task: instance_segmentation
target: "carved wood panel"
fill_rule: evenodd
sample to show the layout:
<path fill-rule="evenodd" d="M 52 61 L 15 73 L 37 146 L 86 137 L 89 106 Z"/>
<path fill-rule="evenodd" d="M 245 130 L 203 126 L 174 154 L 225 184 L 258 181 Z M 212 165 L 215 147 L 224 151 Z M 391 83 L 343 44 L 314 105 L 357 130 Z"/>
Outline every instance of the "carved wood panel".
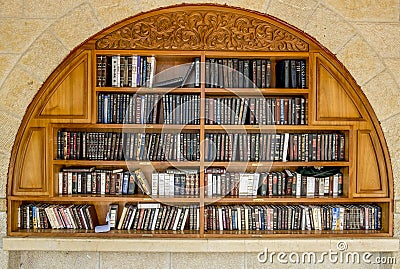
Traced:
<path fill-rule="evenodd" d="M 101 38 L 96 43 L 97 49 L 148 49 L 171 50 L 217 50 L 240 51 L 309 51 L 309 45 L 301 38 L 267 21 L 239 13 L 220 11 L 189 10 L 185 11 L 180 11 L 160 13 L 140 19 L 115 30 Z"/>

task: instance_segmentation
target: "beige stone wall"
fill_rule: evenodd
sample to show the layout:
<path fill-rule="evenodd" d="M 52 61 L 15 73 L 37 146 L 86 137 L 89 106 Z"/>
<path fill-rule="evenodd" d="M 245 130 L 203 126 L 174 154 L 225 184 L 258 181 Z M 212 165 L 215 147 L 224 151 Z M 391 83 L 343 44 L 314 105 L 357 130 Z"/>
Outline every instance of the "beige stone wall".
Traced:
<path fill-rule="evenodd" d="M 5 204 L 7 173 L 10 155 L 15 135 L 27 107 L 42 83 L 69 52 L 89 37 L 109 25 L 129 16 L 158 7 L 182 3 L 174 0 L 157 1 L 153 0 L 137 0 L 133 1 L 111 0 L 1 0 L 0 4 L 0 171 L 0 237 L 6 234 L 6 212 Z M 400 79 L 400 7 L 399 0 L 262 0 L 258 1 L 240 0 L 225 1 L 215 0 L 219 3 L 247 8 L 270 14 L 282 19 L 310 34 L 335 54 L 345 65 L 361 87 L 371 103 L 382 125 L 390 151 L 394 171 L 396 208 L 395 213 L 395 235 L 400 235 Z M 6 266 L 9 257 L 13 257 L 11 265 L 15 265 L 15 256 L 26 262 L 32 259 L 68 257 L 76 265 L 88 262 L 93 263 L 93 268 L 110 267 L 113 263 L 112 256 L 99 253 L 23 253 L 19 255 L 2 251 L 0 242 L 0 267 Z M 199 255 L 165 254 L 157 256 L 158 267 L 185 267 L 192 258 L 208 264 L 210 260 L 207 256 Z M 253 268 L 253 264 L 245 254 L 238 256 L 227 255 L 219 257 L 233 267 Z M 132 255 L 124 263 L 137 262 L 138 256 Z M 34 268 L 35 265 L 24 263 L 22 268 Z M 185 0 L 186 3 L 204 1 Z M 58 264 L 53 265 L 58 268 Z"/>

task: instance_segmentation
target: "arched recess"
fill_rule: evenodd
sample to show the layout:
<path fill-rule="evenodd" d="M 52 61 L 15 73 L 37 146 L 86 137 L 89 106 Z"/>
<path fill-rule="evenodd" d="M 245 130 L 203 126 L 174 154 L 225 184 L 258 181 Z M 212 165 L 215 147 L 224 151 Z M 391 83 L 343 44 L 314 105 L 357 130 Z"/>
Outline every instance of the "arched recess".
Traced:
<path fill-rule="evenodd" d="M 349 164 L 346 187 L 347 198 L 385 198 L 385 214 L 386 232 L 392 235 L 393 179 L 388 150 L 380 124 L 369 102 L 356 82 L 336 57 L 306 33 L 274 17 L 249 10 L 221 5 L 200 4 L 188 5 L 184 4 L 155 10 L 139 14 L 112 25 L 90 38 L 69 54 L 53 72 L 40 89 L 25 114 L 14 143 L 9 170 L 7 194 L 9 201 L 18 200 L 14 197 L 57 197 L 56 169 L 60 166 L 54 161 L 57 139 L 56 126 L 73 127 L 75 123 L 83 127 L 96 125 L 96 65 L 95 52 L 106 51 L 117 54 L 128 50 L 137 51 L 156 51 L 161 54 L 176 51 L 211 51 L 228 53 L 269 52 L 277 57 L 281 53 L 299 52 L 307 56 L 309 65 L 308 114 L 310 126 L 317 130 L 319 126 L 336 126 L 348 129 L 346 156 Z M 9 203 L 9 219 L 15 218 L 17 204 Z M 10 224 L 9 231 L 13 230 L 16 224 Z"/>

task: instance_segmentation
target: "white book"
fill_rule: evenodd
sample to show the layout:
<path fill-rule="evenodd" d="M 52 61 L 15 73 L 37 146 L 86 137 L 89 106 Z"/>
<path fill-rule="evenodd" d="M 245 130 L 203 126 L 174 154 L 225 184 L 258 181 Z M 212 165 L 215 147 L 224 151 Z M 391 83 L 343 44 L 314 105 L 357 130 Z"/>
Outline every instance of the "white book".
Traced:
<path fill-rule="evenodd" d="M 246 204 L 245 206 L 244 204 L 245 209 L 244 207 L 245 214 L 244 212 L 245 220 L 245 230 L 249 230 L 249 222 L 248 215 L 249 209 Z"/>
<path fill-rule="evenodd" d="M 257 192 L 259 184 L 260 174 L 261 173 L 254 173 L 253 175 L 253 179 L 252 194 L 253 196 L 257 196 Z"/>
<path fill-rule="evenodd" d="M 314 197 L 315 189 L 315 177 L 311 176 L 307 176 L 307 191 L 306 196 L 309 197 Z"/>
<path fill-rule="evenodd" d="M 109 123 L 110 120 L 108 115 L 109 113 L 109 95 L 107 94 L 105 94 L 103 99 L 104 102 L 103 106 L 104 110 L 103 115 L 103 123 Z"/>
<path fill-rule="evenodd" d="M 119 55 L 115 55 L 113 56 L 112 57 L 112 86 L 115 87 L 120 87 L 120 57 Z"/>
<path fill-rule="evenodd" d="M 323 178 L 319 178 L 319 196 L 323 197 L 324 196 L 325 188 L 325 179 Z"/>
<path fill-rule="evenodd" d="M 160 193 L 158 192 L 159 186 L 159 177 L 157 172 L 153 172 L 152 175 L 152 193 L 151 191 L 152 196 L 156 196 Z"/>
<path fill-rule="evenodd" d="M 77 173 L 77 191 L 78 195 L 80 193 L 82 193 L 82 175 L 81 173 Z"/>
<path fill-rule="evenodd" d="M 177 211 L 176 218 L 175 218 L 172 230 L 176 231 L 178 226 L 179 220 L 182 213 L 182 209 L 180 206 Z"/>
<path fill-rule="evenodd" d="M 329 177 L 325 177 L 324 180 L 324 195 L 329 195 L 329 188 L 330 182 Z"/>
<path fill-rule="evenodd" d="M 156 208 L 160 208 L 160 203 L 138 203 L 137 208 L 140 209 L 147 209 Z"/>
<path fill-rule="evenodd" d="M 135 217 L 137 209 L 138 208 L 134 207 L 132 212 L 131 217 L 129 221 L 129 225 L 128 223 L 127 228 L 129 231 L 132 226 L 133 222 L 135 219 Z"/>
<path fill-rule="evenodd" d="M 220 207 L 216 208 L 218 209 L 218 213 L 219 225 L 219 230 L 223 230 L 223 223 L 222 208 Z"/>
<path fill-rule="evenodd" d="M 333 177 L 333 197 L 337 197 L 338 196 L 339 182 L 339 175 L 337 174 L 336 173 Z"/>
<path fill-rule="evenodd" d="M 213 193 L 213 175 L 211 174 L 207 174 L 207 195 L 208 197 L 212 197 Z"/>
<path fill-rule="evenodd" d="M 296 196 L 297 198 L 301 197 L 301 191 L 302 177 L 300 173 L 296 173 Z"/>
<path fill-rule="evenodd" d="M 156 224 L 160 208 L 156 208 L 155 211 L 154 216 L 152 222 L 151 230 L 154 231 L 155 229 Z"/>
<path fill-rule="evenodd" d="M 196 213 L 196 230 L 199 230 L 200 228 L 200 210 L 201 209 L 197 208 Z"/>
<path fill-rule="evenodd" d="M 148 87 L 153 87 L 155 73 L 156 67 L 156 60 L 155 56 L 151 56 L 150 59 L 150 70 L 149 83 Z"/>
<path fill-rule="evenodd" d="M 184 230 L 188 215 L 189 215 L 189 208 L 185 208 L 185 210 L 183 220 L 181 224 L 180 230 Z"/>
<path fill-rule="evenodd" d="M 169 175 L 168 173 L 164 173 L 164 194 L 165 196 L 169 196 L 170 192 L 170 182 Z"/>
<path fill-rule="evenodd" d="M 132 56 L 132 75 L 131 73 L 132 79 L 132 87 L 136 87 L 138 86 L 137 81 L 138 64 L 138 56 L 134 56 L 136 55 Z"/>
<path fill-rule="evenodd" d="M 212 174 L 212 194 L 211 196 L 217 195 L 217 176 L 216 174 Z"/>
<path fill-rule="evenodd" d="M 106 184 L 106 172 L 101 172 L 100 175 L 100 194 L 105 194 Z"/>
<path fill-rule="evenodd" d="M 73 175 L 72 172 L 68 172 L 67 175 L 67 181 L 68 179 L 67 186 L 67 194 L 70 194 L 68 195 L 72 194 L 72 179 Z"/>
<path fill-rule="evenodd" d="M 282 161 L 285 162 L 287 161 L 288 150 L 289 140 L 289 133 L 284 133 L 283 150 Z"/>
<path fill-rule="evenodd" d="M 159 187 L 159 191 L 158 193 L 160 196 L 164 196 L 165 194 L 165 173 L 159 173 L 158 176 Z"/>
<path fill-rule="evenodd" d="M 236 208 L 237 212 L 237 226 L 238 230 L 241 230 L 242 226 L 241 228 L 241 207 L 239 206 Z"/>
<path fill-rule="evenodd" d="M 58 191 L 59 195 L 62 195 L 63 193 L 63 172 L 59 172 L 58 175 Z"/>
<path fill-rule="evenodd" d="M 122 229 L 122 225 L 125 219 L 126 214 L 127 214 L 129 206 L 128 208 L 128 206 L 124 206 L 123 210 L 122 211 L 120 219 L 118 224 L 117 229 L 120 229 L 118 230 Z"/>
<path fill-rule="evenodd" d="M 248 191 L 248 179 L 247 174 L 243 173 L 241 173 L 239 177 L 239 196 L 243 196 L 247 195 Z"/>
<path fill-rule="evenodd" d="M 248 180 L 247 187 L 247 193 L 245 195 L 247 196 L 252 195 L 253 191 L 254 178 L 254 174 L 252 174 L 248 173 L 247 175 L 246 173 L 247 182 Z"/>
<path fill-rule="evenodd" d="M 216 194 L 217 196 L 221 196 L 222 192 L 221 191 L 221 174 L 217 174 L 216 177 Z"/>
<path fill-rule="evenodd" d="M 174 178 L 174 174 L 169 174 L 170 186 L 169 192 L 170 194 L 168 195 L 173 196 L 174 196 L 174 192 L 175 190 L 174 186 L 175 186 Z"/>
<path fill-rule="evenodd" d="M 86 188 L 86 193 L 91 193 L 92 191 L 92 174 L 90 173 L 88 173 L 86 179 L 87 183 L 86 181 L 87 190 Z"/>

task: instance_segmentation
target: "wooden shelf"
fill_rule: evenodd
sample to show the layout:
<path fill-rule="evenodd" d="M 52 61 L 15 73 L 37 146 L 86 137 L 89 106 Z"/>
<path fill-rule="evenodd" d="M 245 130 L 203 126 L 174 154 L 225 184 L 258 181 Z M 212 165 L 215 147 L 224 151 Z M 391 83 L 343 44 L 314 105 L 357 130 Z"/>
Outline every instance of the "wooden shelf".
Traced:
<path fill-rule="evenodd" d="M 178 162 L 176 161 L 113 161 L 91 160 L 53 160 L 53 164 L 56 165 L 79 166 L 94 166 L 98 167 L 109 166 L 124 167 L 129 166 L 133 167 L 148 166 L 152 166 L 157 168 L 170 167 L 199 167 L 199 162 L 185 161 Z"/>
<path fill-rule="evenodd" d="M 88 237 L 117 238 L 173 238 L 199 238 L 200 236 L 198 231 L 183 230 L 185 231 L 172 231 L 168 230 L 158 231 L 134 230 L 112 230 L 106 233 L 96 233 L 92 230 L 84 230 L 62 229 L 20 229 L 11 233 L 12 236 L 33 237 L 41 236 L 48 237 Z"/>
<path fill-rule="evenodd" d="M 234 231 L 227 231 L 206 231 L 204 235 L 205 238 L 270 238 L 274 237 L 285 238 L 289 238 L 298 237 L 302 238 L 319 237 L 388 237 L 391 235 L 387 232 L 372 230 L 345 230 L 341 231 L 321 230 L 323 231 L 317 230 L 306 231 L 296 230 L 285 230 L 263 231 L 251 231 L 253 230 L 241 231 L 236 230 Z"/>
<path fill-rule="evenodd" d="M 285 96 L 297 96 L 308 95 L 311 91 L 308 89 L 303 89 L 281 88 L 206 88 L 205 90 L 207 96 L 220 95 L 226 96 L 233 95 L 238 95 L 239 97 L 252 96 L 265 96 L 269 95 L 280 96 L 284 95 Z"/>
<path fill-rule="evenodd" d="M 261 132 L 266 131 L 266 132 L 281 131 L 291 132 L 306 131 L 315 131 L 321 133 L 325 131 L 346 131 L 350 130 L 350 126 L 322 126 L 300 125 L 204 125 L 204 129 L 207 131 L 238 131 L 236 132 L 245 131 L 257 131 Z"/>
<path fill-rule="evenodd" d="M 304 197 L 282 196 L 276 196 L 268 197 L 264 196 L 250 197 L 232 197 L 226 196 L 224 197 L 207 197 L 203 200 L 205 204 L 233 204 L 237 205 L 244 204 L 325 204 L 358 203 L 389 203 L 391 199 L 387 198 L 352 198 L 339 196 L 339 197 L 313 197 Z"/>
<path fill-rule="evenodd" d="M 326 166 L 338 166 L 345 167 L 350 165 L 350 163 L 346 161 L 330 161 L 308 162 L 294 162 L 290 161 L 284 162 L 258 162 L 244 161 L 242 162 L 204 162 L 204 166 L 209 167 L 213 166 L 220 167 L 229 167 L 234 168 L 242 167 L 243 169 L 247 169 L 251 167 L 260 167 L 258 168 L 267 167 L 265 168 L 272 167 L 292 167 L 315 166 L 319 166 L 317 167 Z"/>
<path fill-rule="evenodd" d="M 200 94 L 201 92 L 201 88 L 166 88 L 168 87 L 162 88 L 147 88 L 143 87 L 139 88 L 125 87 L 97 87 L 95 88 L 97 92 L 116 93 L 120 93 L 141 94 L 194 94 Z"/>
<path fill-rule="evenodd" d="M 12 201 L 51 202 L 69 203 L 70 202 L 90 202 L 88 203 L 102 202 L 113 203 L 111 202 L 138 203 L 157 203 L 180 204 L 185 203 L 189 204 L 196 203 L 200 203 L 200 198 L 198 197 L 183 196 L 169 197 L 153 197 L 142 195 L 90 195 L 92 194 L 82 195 L 79 194 L 75 195 L 63 195 L 51 197 L 36 196 L 32 197 L 28 196 L 18 196 L 10 197 L 11 202 Z"/>

